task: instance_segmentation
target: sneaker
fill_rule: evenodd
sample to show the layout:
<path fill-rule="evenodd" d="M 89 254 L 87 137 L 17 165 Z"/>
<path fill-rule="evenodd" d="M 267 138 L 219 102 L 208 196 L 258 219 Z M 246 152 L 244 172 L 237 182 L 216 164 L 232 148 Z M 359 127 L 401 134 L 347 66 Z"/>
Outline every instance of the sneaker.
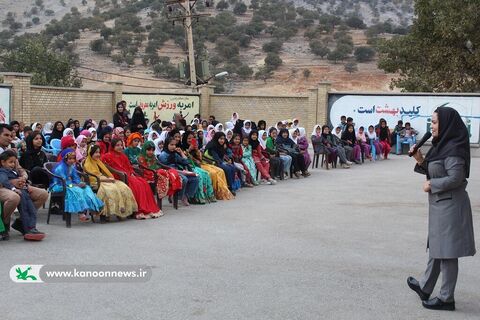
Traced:
<path fill-rule="evenodd" d="M 190 204 L 187 198 L 185 196 L 182 200 L 183 205 L 187 206 L 191 205 Z"/>
<path fill-rule="evenodd" d="M 358 160 L 353 161 L 355 162 L 355 164 L 359 165 L 362 163 Z"/>
<path fill-rule="evenodd" d="M 345 163 L 346 164 L 342 164 L 342 168 L 347 169 L 351 168 L 350 167 L 350 165 L 349 165 Z"/>
<path fill-rule="evenodd" d="M 247 183 L 246 182 L 245 187 L 252 188 L 254 187 L 254 185 L 249 183 Z"/>
<path fill-rule="evenodd" d="M 45 234 L 39 231 L 35 228 L 32 229 L 25 232 L 24 239 L 30 241 L 40 241 L 44 239 L 45 238 Z"/>
<path fill-rule="evenodd" d="M 284 177 L 284 180 L 286 180 L 290 178 L 289 174 L 287 172 Z"/>
<path fill-rule="evenodd" d="M 25 235 L 25 230 L 24 230 L 22 221 L 18 218 L 12 223 L 11 227 L 15 230 L 19 232 L 23 235 Z"/>
<path fill-rule="evenodd" d="M 298 172 L 294 172 L 294 176 L 298 179 L 300 178 L 300 174 Z"/>
<path fill-rule="evenodd" d="M 260 184 L 263 185 L 271 184 L 272 183 L 268 183 L 270 182 L 264 179 L 261 179 Z"/>
<path fill-rule="evenodd" d="M 151 213 L 149 214 L 150 218 L 151 218 L 153 219 L 158 218 L 164 215 L 164 214 L 161 210 L 156 213 Z"/>
<path fill-rule="evenodd" d="M 278 182 L 274 179 L 269 179 L 268 182 L 269 182 L 273 185 L 274 185 Z"/>
<path fill-rule="evenodd" d="M 346 163 L 349 167 L 350 166 L 354 163 L 350 161 L 346 161 Z"/>

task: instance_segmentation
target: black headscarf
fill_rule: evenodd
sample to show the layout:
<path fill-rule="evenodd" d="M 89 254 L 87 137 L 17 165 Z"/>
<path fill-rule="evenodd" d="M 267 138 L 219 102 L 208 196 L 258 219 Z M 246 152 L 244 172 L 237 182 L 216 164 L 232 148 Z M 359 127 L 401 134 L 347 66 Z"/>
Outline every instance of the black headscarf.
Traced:
<path fill-rule="evenodd" d="M 379 123 L 379 140 L 381 141 L 388 140 L 389 138 L 389 134 L 390 132 L 388 126 L 385 119 L 381 119 Z M 382 127 L 382 122 L 385 122 L 385 127 Z"/>
<path fill-rule="evenodd" d="M 143 129 L 143 130 L 147 129 L 146 119 L 142 110 L 140 107 L 136 107 L 134 110 L 130 123 L 131 131 L 133 132 L 137 132 L 142 130 L 138 128 L 138 125 L 142 125 Z"/>
<path fill-rule="evenodd" d="M 438 115 L 439 128 L 438 137 L 432 140 L 432 147 L 428 152 L 425 158 L 427 162 L 443 159 L 451 156 L 460 157 L 465 161 L 466 178 L 469 178 L 470 166 L 470 147 L 468 130 L 460 115 L 455 109 L 448 107 L 438 107 L 435 111 Z"/>
<path fill-rule="evenodd" d="M 103 129 L 101 129 L 97 130 L 97 137 L 98 141 L 102 141 L 105 134 L 112 133 L 113 131 L 113 129 L 109 126 L 108 126 Z"/>
<path fill-rule="evenodd" d="M 225 137 L 225 141 L 226 139 L 226 138 L 225 134 L 222 132 L 216 132 L 210 142 L 208 142 L 205 149 L 208 150 L 212 150 L 216 152 L 220 158 L 223 158 L 226 152 L 226 148 L 217 141 L 222 137 Z"/>
<path fill-rule="evenodd" d="M 252 147 L 252 150 L 258 149 L 257 148 L 260 143 L 258 139 L 259 139 L 258 134 L 258 132 L 254 130 L 252 130 L 249 135 L 249 143 Z M 252 137 L 253 134 L 257 134 L 257 140 L 253 140 Z"/>
<path fill-rule="evenodd" d="M 38 148 L 34 148 L 33 141 L 39 134 L 42 139 L 42 146 L 45 142 L 45 138 L 38 132 L 29 135 L 26 139 L 26 151 L 20 159 L 20 163 L 23 168 L 27 170 L 31 170 L 36 167 L 43 167 L 43 164 L 48 161 L 45 154 L 42 150 L 41 146 Z"/>
<path fill-rule="evenodd" d="M 289 136 L 289 132 L 288 129 L 284 128 L 282 128 L 279 133 L 276 140 L 277 144 L 283 145 L 287 145 L 291 147 L 294 147 L 295 143 Z M 285 131 L 287 134 L 287 138 L 283 138 L 282 134 L 284 133 Z"/>
<path fill-rule="evenodd" d="M 65 127 L 61 121 L 56 121 L 54 125 L 50 137 L 51 141 L 53 139 L 61 139 L 63 136 L 63 132 L 65 128 Z M 63 129 L 61 131 L 57 130 L 57 126 L 58 124 L 62 124 Z"/>
<path fill-rule="evenodd" d="M 324 133 L 325 129 L 325 128 L 329 128 L 328 125 L 323 125 L 321 128 L 321 136 L 325 137 L 323 138 L 328 138 L 331 133 L 328 134 Z"/>
<path fill-rule="evenodd" d="M 185 131 L 182 137 L 181 144 L 181 148 L 184 150 L 188 150 L 188 149 L 190 146 L 190 141 L 188 140 L 188 136 L 190 135 L 194 135 L 194 132 L 192 131 Z"/>
<path fill-rule="evenodd" d="M 350 140 L 351 141 L 351 145 L 355 145 L 356 141 L 356 137 L 354 129 L 354 126 L 351 124 L 350 124 L 346 126 L 346 128 L 342 134 L 342 135 L 341 139 L 344 141 Z M 350 132 L 347 130 L 351 127 L 353 130 L 354 131 Z"/>

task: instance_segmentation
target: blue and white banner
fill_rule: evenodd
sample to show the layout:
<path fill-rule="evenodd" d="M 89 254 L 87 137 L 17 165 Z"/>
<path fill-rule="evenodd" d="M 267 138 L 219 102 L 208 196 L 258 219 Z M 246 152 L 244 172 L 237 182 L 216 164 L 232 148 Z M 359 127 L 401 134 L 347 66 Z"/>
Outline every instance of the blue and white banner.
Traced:
<path fill-rule="evenodd" d="M 10 88 L 2 87 L 0 87 L 0 123 L 9 123 L 10 121 L 10 105 L 11 101 L 10 94 Z"/>
<path fill-rule="evenodd" d="M 444 106 L 452 107 L 458 111 L 465 123 L 470 133 L 470 143 L 476 144 L 480 143 L 480 96 L 440 95 L 421 95 L 409 94 L 387 95 L 365 94 L 336 94 L 334 93 L 329 95 L 329 121 L 332 126 L 336 127 L 340 122 L 340 116 L 353 117 L 356 129 L 363 125 L 366 130 L 369 125 L 375 125 L 379 123 L 380 118 L 384 118 L 392 131 L 399 119 L 404 123 L 410 122 L 411 126 L 419 131 L 421 137 L 426 131 L 430 131 L 432 114 L 437 107 Z"/>

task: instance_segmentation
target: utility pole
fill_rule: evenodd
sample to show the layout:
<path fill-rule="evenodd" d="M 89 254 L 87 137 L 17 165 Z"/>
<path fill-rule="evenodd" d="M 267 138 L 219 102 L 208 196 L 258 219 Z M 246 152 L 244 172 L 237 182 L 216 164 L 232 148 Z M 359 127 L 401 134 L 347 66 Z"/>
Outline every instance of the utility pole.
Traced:
<path fill-rule="evenodd" d="M 167 3 L 170 14 L 173 12 L 173 5 L 177 5 L 183 10 L 183 14 L 172 15 L 169 20 L 173 21 L 174 24 L 176 20 L 177 21 L 182 21 L 184 27 L 186 31 L 187 41 L 188 55 L 190 74 L 190 84 L 192 88 L 197 88 L 197 81 L 196 68 L 194 47 L 193 36 L 193 25 L 192 18 L 196 18 L 197 22 L 199 17 L 205 16 L 209 16 L 211 14 L 192 14 L 192 10 L 198 0 L 168 0 Z M 206 0 L 207 7 L 210 6 L 211 1 Z M 193 1 L 193 4 L 189 3 Z"/>

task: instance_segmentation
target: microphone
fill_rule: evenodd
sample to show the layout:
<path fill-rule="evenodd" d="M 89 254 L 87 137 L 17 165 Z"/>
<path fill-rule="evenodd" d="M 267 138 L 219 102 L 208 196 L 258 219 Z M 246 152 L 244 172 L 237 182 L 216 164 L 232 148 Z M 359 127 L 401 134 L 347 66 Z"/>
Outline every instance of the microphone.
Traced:
<path fill-rule="evenodd" d="M 412 151 L 408 153 L 409 157 L 411 157 L 417 152 L 419 148 L 421 148 L 426 141 L 432 136 L 432 133 L 430 132 L 426 132 L 425 134 L 419 142 L 417 143 Z"/>

